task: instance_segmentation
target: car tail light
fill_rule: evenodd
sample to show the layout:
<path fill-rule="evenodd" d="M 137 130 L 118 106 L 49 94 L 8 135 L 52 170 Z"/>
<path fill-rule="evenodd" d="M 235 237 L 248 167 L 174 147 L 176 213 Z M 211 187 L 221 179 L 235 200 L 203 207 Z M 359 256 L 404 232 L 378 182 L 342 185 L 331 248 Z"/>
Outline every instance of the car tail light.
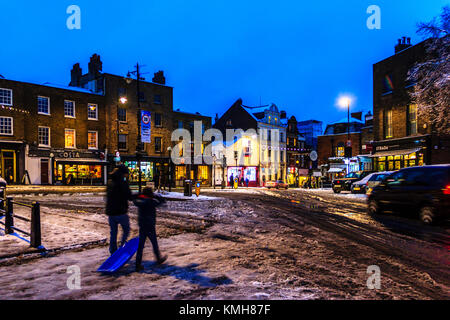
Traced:
<path fill-rule="evenodd" d="M 448 185 L 447 185 L 443 191 L 444 191 L 444 194 L 449 195 L 450 195 L 450 184 Z"/>

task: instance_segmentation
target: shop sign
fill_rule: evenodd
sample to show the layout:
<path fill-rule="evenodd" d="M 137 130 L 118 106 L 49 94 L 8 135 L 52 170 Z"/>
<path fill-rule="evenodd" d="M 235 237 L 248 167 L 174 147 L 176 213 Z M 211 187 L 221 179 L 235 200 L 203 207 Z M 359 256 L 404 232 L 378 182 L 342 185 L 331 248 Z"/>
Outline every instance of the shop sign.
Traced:
<path fill-rule="evenodd" d="M 79 152 L 73 151 L 74 152 L 70 151 L 71 152 L 64 151 L 66 152 L 62 152 L 58 153 L 58 157 L 63 158 L 80 158 L 80 156 Z"/>

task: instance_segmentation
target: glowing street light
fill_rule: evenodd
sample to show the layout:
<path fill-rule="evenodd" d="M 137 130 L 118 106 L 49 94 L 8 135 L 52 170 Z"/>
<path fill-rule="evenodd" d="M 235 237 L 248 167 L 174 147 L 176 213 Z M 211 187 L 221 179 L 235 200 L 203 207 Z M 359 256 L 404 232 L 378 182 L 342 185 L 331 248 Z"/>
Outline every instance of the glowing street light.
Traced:
<path fill-rule="evenodd" d="M 127 103 L 127 101 L 128 101 L 126 97 L 122 97 L 118 100 L 123 104 Z"/>

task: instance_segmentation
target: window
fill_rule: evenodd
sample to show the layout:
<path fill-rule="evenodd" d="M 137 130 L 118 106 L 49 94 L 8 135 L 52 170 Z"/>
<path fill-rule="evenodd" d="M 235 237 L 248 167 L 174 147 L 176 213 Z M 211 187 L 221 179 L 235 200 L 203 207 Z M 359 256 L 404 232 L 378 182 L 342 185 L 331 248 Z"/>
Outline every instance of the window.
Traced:
<path fill-rule="evenodd" d="M 155 152 L 157 153 L 161 153 L 162 147 L 162 142 L 161 137 L 155 137 Z"/>
<path fill-rule="evenodd" d="M 336 150 L 335 153 L 336 157 L 344 157 L 345 153 L 345 149 L 344 146 L 338 146 L 337 148 L 336 146 Z"/>
<path fill-rule="evenodd" d="M 154 102 L 155 104 L 159 104 L 163 103 L 161 101 L 161 95 L 154 95 Z"/>
<path fill-rule="evenodd" d="M 139 101 L 144 102 L 146 101 L 146 98 L 144 92 L 139 92 L 138 97 L 139 95 Z"/>
<path fill-rule="evenodd" d="M 408 106 L 407 118 L 408 120 L 407 126 L 408 130 L 408 135 L 412 135 L 417 134 L 417 106 L 416 104 L 412 104 Z"/>
<path fill-rule="evenodd" d="M 65 129 L 65 147 L 68 148 L 76 148 L 76 131 L 73 129 Z"/>
<path fill-rule="evenodd" d="M 98 120 L 98 105 L 96 104 L 88 104 L 88 119 L 91 120 Z"/>
<path fill-rule="evenodd" d="M 392 110 L 387 110 L 389 111 L 385 111 L 384 124 L 384 128 L 385 138 L 391 138 L 393 137 L 393 133 L 392 116 Z"/>
<path fill-rule="evenodd" d="M 283 162 L 284 162 L 284 153 L 282 150 L 280 153 L 280 161 Z"/>
<path fill-rule="evenodd" d="M 280 142 L 283 142 L 284 138 L 283 132 L 280 132 Z"/>
<path fill-rule="evenodd" d="M 64 103 L 64 113 L 65 117 L 70 117 L 75 118 L 75 102 L 73 101 L 65 100 Z"/>
<path fill-rule="evenodd" d="M 181 129 L 183 128 L 183 121 L 179 120 L 178 121 L 178 128 Z"/>
<path fill-rule="evenodd" d="M 38 96 L 38 113 L 41 114 L 49 115 L 50 113 L 50 100 L 48 97 Z"/>
<path fill-rule="evenodd" d="M 3 135 L 13 135 L 13 118 L 11 117 L 0 117 L 0 134 Z"/>
<path fill-rule="evenodd" d="M 119 134 L 118 137 L 118 146 L 119 150 L 127 150 L 127 135 L 125 134 Z"/>
<path fill-rule="evenodd" d="M 50 146 L 50 128 L 46 127 L 38 127 L 38 140 L 39 146 L 43 146 L 48 147 Z"/>
<path fill-rule="evenodd" d="M 0 104 L 4 105 L 8 105 L 11 106 L 12 104 L 12 91 L 13 90 L 9 89 L 0 88 Z"/>
<path fill-rule="evenodd" d="M 267 130 L 268 137 L 267 140 L 270 141 L 271 141 L 271 130 Z"/>
<path fill-rule="evenodd" d="M 154 123 L 155 127 L 161 127 L 162 125 L 161 114 L 157 113 L 153 114 L 155 115 L 154 118 Z"/>
<path fill-rule="evenodd" d="M 122 122 L 126 122 L 127 121 L 126 110 L 127 109 L 122 108 L 118 108 L 117 115 L 118 120 Z"/>
<path fill-rule="evenodd" d="M 96 131 L 88 131 L 88 149 L 98 149 L 98 132 Z"/>

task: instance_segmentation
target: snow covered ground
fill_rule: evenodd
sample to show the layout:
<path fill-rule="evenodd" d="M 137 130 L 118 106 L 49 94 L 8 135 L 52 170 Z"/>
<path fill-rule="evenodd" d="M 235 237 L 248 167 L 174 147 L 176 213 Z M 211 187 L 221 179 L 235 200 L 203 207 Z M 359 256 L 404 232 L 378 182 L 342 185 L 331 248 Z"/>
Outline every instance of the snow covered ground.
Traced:
<path fill-rule="evenodd" d="M 205 190 L 201 201 L 170 201 L 158 209 L 157 231 L 162 252 L 170 256 L 163 266 L 155 266 L 151 246 L 148 242 L 144 251 L 144 272 L 134 273 L 134 258 L 115 275 L 102 275 L 95 271 L 108 256 L 107 244 L 101 241 L 109 239 L 109 229 L 104 212 L 104 196 L 89 194 L 67 196 L 49 195 L 43 197 L 23 196 L 20 201 L 40 201 L 44 233 L 43 244 L 47 249 L 56 249 L 45 257 L 20 255 L 16 258 L 0 259 L 0 298 L 6 299 L 413 299 L 444 298 L 449 286 L 444 267 L 449 260 L 448 253 L 439 246 L 426 244 L 403 235 L 399 236 L 380 226 L 379 222 L 361 225 L 357 216 L 366 217 L 362 199 L 345 199 L 345 194 L 336 195 L 341 199 L 337 202 L 328 196 L 329 190 L 274 190 L 241 188 L 237 190 Z M 367 285 L 367 265 L 379 265 L 383 273 L 383 290 L 368 290 Z M 72 274 L 67 271 L 72 265 L 80 268 L 81 289 L 70 289 L 67 284 Z M 136 208 L 130 204 L 131 236 L 137 236 Z M 323 205 L 324 214 L 315 213 L 318 209 L 310 210 L 310 203 Z M 430 263 L 437 257 L 442 260 L 442 266 Z M 338 215 L 328 216 L 325 210 L 339 211 Z M 2 244 L 12 240 L 2 240 L 0 244 L 0 254 L 6 249 Z M 93 241 L 99 243 L 85 247 L 81 244 Z M 401 259 L 403 252 L 408 258 L 406 263 Z M 435 277 L 440 271 L 444 276 Z"/>

